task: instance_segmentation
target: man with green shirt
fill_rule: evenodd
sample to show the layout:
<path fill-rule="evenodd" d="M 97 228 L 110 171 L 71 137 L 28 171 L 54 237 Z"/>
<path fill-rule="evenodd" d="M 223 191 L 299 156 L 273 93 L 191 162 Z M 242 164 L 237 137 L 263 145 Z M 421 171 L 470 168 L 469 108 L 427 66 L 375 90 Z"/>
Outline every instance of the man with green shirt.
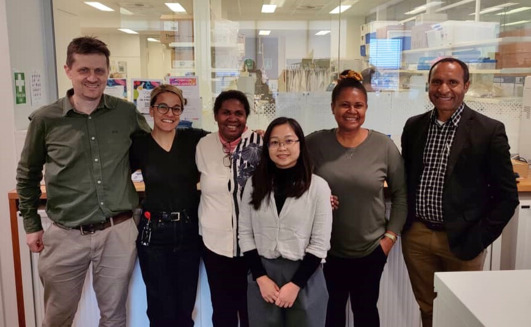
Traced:
<path fill-rule="evenodd" d="M 81 37 L 73 40 L 68 47 L 65 71 L 73 86 L 63 98 L 32 113 L 24 147 L 17 170 L 17 190 L 20 200 L 19 208 L 23 217 L 28 246 L 32 252 L 40 252 L 39 263 L 39 274 L 44 287 L 45 316 L 43 326 L 66 326 L 72 324 L 81 294 L 86 273 L 92 262 L 93 284 L 101 314 L 100 326 L 125 326 L 127 291 L 136 256 L 135 241 L 138 233 L 132 217 L 132 209 L 138 204 L 138 198 L 130 177 L 128 153 L 132 135 L 149 129 L 146 121 L 131 103 L 103 94 L 108 76 L 110 52 L 104 42 L 92 37 Z M 44 232 L 38 210 L 43 165 L 47 195 L 46 213 L 54 223 Z"/>

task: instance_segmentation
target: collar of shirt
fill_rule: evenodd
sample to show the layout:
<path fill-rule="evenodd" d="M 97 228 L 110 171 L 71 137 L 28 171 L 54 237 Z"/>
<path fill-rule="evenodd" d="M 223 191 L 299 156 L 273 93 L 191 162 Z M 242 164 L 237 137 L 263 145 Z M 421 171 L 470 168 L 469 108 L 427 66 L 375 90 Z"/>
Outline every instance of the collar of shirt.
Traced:
<path fill-rule="evenodd" d="M 238 144 L 240 143 L 242 136 L 233 141 L 231 142 L 224 139 L 221 133 L 222 132 L 218 132 L 219 137 L 220 141 L 225 149 L 226 149 L 231 153 L 235 150 Z M 244 131 L 247 131 L 248 127 L 246 126 L 242 134 L 246 132 Z"/>
<path fill-rule="evenodd" d="M 70 100 L 70 99 L 74 94 L 74 89 L 72 88 L 67 91 L 65 98 L 64 96 L 63 105 L 63 116 L 66 116 L 70 111 L 74 111 L 75 109 L 73 105 Z M 109 102 L 112 98 L 105 94 L 102 94 L 100 101 L 96 109 L 97 110 L 103 108 L 112 109 L 114 105 Z"/>
<path fill-rule="evenodd" d="M 463 102 L 458 108 L 452 115 L 448 121 L 443 124 L 439 124 L 437 119 L 438 117 L 436 108 L 433 109 L 430 117 L 430 121 L 437 126 L 442 126 L 445 124 L 451 124 L 455 127 L 457 127 L 459 123 L 465 105 Z"/>

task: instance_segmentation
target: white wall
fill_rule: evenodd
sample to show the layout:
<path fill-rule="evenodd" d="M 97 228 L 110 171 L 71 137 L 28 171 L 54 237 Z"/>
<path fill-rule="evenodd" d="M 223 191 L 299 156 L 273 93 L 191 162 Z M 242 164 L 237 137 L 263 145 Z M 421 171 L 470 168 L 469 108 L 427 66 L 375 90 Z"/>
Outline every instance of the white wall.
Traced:
<path fill-rule="evenodd" d="M 120 34 L 102 34 L 94 35 L 107 44 L 111 54 L 110 60 L 116 62 L 123 61 L 127 62 L 127 78 L 141 78 L 140 59 L 140 37 L 137 35 L 131 35 L 122 33 Z"/>
<path fill-rule="evenodd" d="M 145 75 L 141 75 L 141 62 L 140 37 L 137 35 L 130 35 L 124 33 L 120 34 L 94 34 L 97 38 L 106 43 L 111 53 L 110 59 L 112 67 L 113 63 L 125 62 L 127 66 L 127 72 L 126 76 L 128 84 L 128 92 L 129 100 L 132 100 L 132 89 L 133 87 L 130 83 L 131 78 L 138 78 L 145 77 Z"/>
<path fill-rule="evenodd" d="M 4 222 L 9 222 L 9 210 L 7 196 L 7 192 L 14 188 L 15 168 L 14 113 L 14 103 L 12 89 L 13 89 L 11 73 L 8 36 L 7 29 L 6 0 L 0 0 L 0 51 L 3 55 L 0 58 L 0 98 L 3 99 L 3 110 L 0 110 L 0 147 L 2 150 L 2 156 L 0 156 L 0 169 L 1 173 L 0 184 L 0 208 L 1 218 L 4 223 L 0 231 L 0 327 L 17 326 L 18 322 L 16 302 L 16 294 L 14 282 L 13 260 L 12 253 L 10 224 Z"/>
<path fill-rule="evenodd" d="M 152 79 L 162 78 L 166 74 L 171 71 L 171 52 L 169 48 L 165 45 L 161 43 L 147 42 L 147 52 L 145 60 L 145 63 L 147 67 L 147 72 L 146 77 Z"/>
<path fill-rule="evenodd" d="M 74 2 L 67 0 L 54 0 L 54 6 L 53 10 L 54 20 L 54 26 L 56 33 L 55 45 L 58 50 L 56 53 L 58 96 L 61 97 L 65 96 L 67 90 L 71 88 L 71 81 L 67 78 L 63 68 L 66 62 L 66 50 L 68 45 L 72 39 L 81 35 L 80 20 L 77 8 L 71 5 Z"/>
<path fill-rule="evenodd" d="M 49 65 L 50 53 L 53 42 L 48 36 L 51 29 L 51 23 L 46 25 L 47 1 L 35 0 L 0 0 L 0 61 L 0 97 L 2 101 L 2 110 L 0 110 L 0 147 L 2 151 L 0 158 L 0 213 L 3 224 L 0 230 L 0 327 L 11 327 L 18 326 L 18 315 L 16 303 L 16 293 L 14 279 L 12 244 L 7 193 L 15 188 L 15 180 L 16 168 L 28 122 L 27 116 L 43 104 L 48 104 L 55 95 L 50 96 L 56 89 L 55 76 L 50 76 L 49 71 L 54 69 Z M 28 97 L 26 104 L 15 105 L 14 100 L 13 71 L 25 72 L 26 77 L 26 92 Z M 41 75 L 42 91 L 41 103 L 32 102 L 30 96 L 30 77 L 33 72 L 37 72 Z M 21 251 L 28 250 L 22 247 Z"/>
<path fill-rule="evenodd" d="M 47 65 L 45 57 L 46 46 L 50 44 L 44 40 L 43 15 L 43 1 L 31 0 L 6 0 L 7 18 L 7 28 L 9 37 L 10 67 L 9 72 L 20 71 L 25 73 L 27 98 L 27 103 L 23 105 L 17 105 L 15 108 L 15 125 L 17 130 L 23 130 L 27 128 L 28 122 L 27 116 L 36 109 L 50 101 L 47 96 L 49 87 L 46 79 L 42 79 L 43 98 L 41 103 L 33 103 L 29 96 L 29 82 L 32 72 L 37 72 L 41 74 L 41 77 L 46 77 Z"/>

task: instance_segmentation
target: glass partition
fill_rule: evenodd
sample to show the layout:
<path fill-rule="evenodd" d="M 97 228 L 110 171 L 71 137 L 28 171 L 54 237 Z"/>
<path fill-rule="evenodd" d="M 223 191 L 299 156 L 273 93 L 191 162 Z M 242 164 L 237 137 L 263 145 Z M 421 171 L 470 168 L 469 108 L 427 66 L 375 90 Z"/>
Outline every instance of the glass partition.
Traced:
<path fill-rule="evenodd" d="M 365 72 L 369 81 L 369 109 L 366 126 L 387 134 L 398 141 L 405 119 L 431 108 L 426 92 L 427 72 L 432 62 L 443 56 L 457 56 L 470 65 L 472 84 L 465 100 L 472 107 L 505 123 L 513 152 L 517 152 L 525 77 L 531 74 L 531 0 L 503 3 L 493 0 L 424 1 L 420 0 L 391 1 L 289 0 L 197 0 L 167 1 L 152 0 L 115 2 L 99 1 L 113 11 L 103 11 L 92 7 L 81 1 L 53 0 L 58 67 L 64 66 L 66 44 L 77 35 L 94 35 L 106 42 L 111 50 L 111 74 L 115 89 L 110 82 L 109 91 L 142 105 L 141 97 L 148 93 L 150 87 L 164 81 L 183 86 L 191 99 L 188 119 L 194 127 L 216 130 L 212 112 L 213 99 L 224 89 L 238 89 L 246 93 L 253 106 L 249 119 L 250 128 L 264 128 L 277 115 L 288 115 L 298 118 L 306 132 L 336 126 L 330 112 L 330 91 L 339 72 L 346 68 Z M 60 97 L 70 85 L 60 68 L 58 74 Z"/>

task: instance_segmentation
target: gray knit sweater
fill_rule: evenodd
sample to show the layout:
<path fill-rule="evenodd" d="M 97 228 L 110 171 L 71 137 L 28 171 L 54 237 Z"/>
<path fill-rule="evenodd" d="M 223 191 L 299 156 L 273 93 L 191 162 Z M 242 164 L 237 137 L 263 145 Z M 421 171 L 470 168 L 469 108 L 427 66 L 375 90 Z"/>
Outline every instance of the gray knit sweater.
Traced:
<path fill-rule="evenodd" d="M 336 129 L 316 131 L 307 137 L 308 148 L 315 167 L 314 173 L 322 177 L 328 182 L 333 194 L 339 197 L 339 208 L 334 211 L 330 253 L 335 256 L 350 258 L 356 258 L 363 257 L 369 254 L 377 247 L 386 230 L 390 230 L 399 234 L 405 222 L 407 213 L 405 173 L 402 158 L 396 146 L 390 138 L 381 133 L 370 130 L 366 140 L 355 148 L 345 148 L 337 140 L 335 135 Z M 389 220 L 386 219 L 386 211 L 384 195 L 384 182 L 388 183 L 388 191 L 392 202 Z"/>

